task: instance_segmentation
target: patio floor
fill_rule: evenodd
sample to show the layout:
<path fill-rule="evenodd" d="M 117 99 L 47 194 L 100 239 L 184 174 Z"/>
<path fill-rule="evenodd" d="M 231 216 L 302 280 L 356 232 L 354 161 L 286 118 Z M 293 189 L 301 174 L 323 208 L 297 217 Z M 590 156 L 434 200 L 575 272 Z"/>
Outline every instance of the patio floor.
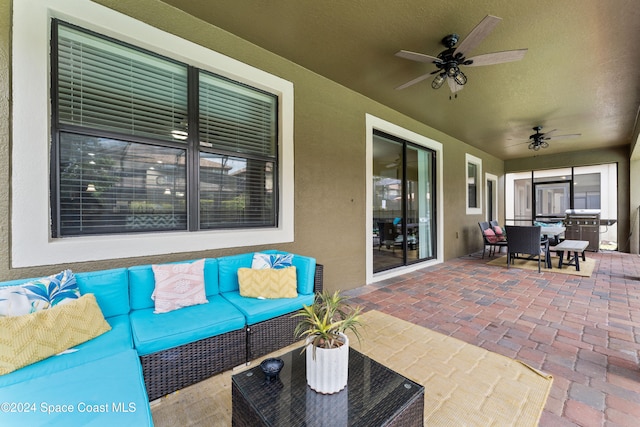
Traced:
<path fill-rule="evenodd" d="M 640 256 L 615 252 L 587 253 L 587 257 L 596 259 L 595 271 L 590 278 L 554 273 L 495 267 L 486 265 L 490 258 L 481 259 L 481 253 L 448 261 L 442 264 L 348 291 L 353 303 L 381 311 L 506 356 L 517 359 L 554 376 L 554 383 L 540 422 L 540 426 L 622 426 L 637 427 L 640 423 L 640 371 L 639 367 L 640 335 Z"/>

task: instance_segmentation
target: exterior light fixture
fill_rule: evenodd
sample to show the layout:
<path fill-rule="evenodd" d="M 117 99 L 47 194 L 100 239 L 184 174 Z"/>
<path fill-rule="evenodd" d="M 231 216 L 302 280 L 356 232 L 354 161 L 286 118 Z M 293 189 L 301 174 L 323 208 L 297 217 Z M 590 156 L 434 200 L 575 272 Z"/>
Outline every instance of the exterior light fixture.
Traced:
<path fill-rule="evenodd" d="M 95 192 L 96 190 L 95 185 L 93 184 L 88 184 L 86 190 L 86 192 Z"/>

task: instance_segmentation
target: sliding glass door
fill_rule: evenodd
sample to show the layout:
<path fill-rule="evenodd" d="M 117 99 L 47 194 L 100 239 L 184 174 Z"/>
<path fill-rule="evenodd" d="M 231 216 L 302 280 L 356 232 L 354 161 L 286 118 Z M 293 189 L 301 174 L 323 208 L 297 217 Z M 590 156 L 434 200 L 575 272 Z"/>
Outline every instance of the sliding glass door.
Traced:
<path fill-rule="evenodd" d="M 435 216 L 434 207 L 435 195 L 434 168 L 435 155 L 432 150 L 417 146 L 398 138 L 376 131 L 373 140 L 373 222 L 372 227 L 374 235 L 373 244 L 373 271 L 378 272 L 433 258 L 435 257 Z"/>

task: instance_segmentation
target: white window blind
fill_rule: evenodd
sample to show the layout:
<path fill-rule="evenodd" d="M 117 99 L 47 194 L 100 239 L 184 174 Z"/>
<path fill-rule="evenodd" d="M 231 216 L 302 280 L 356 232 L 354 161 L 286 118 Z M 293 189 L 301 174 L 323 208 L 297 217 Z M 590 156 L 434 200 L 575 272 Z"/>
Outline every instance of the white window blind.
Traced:
<path fill-rule="evenodd" d="M 200 140 L 203 145 L 234 153 L 247 153 L 274 158 L 276 153 L 276 125 L 277 97 L 270 94 L 266 94 L 252 88 L 248 88 L 217 76 L 215 76 L 201 71 L 199 85 L 199 120 Z"/>
<path fill-rule="evenodd" d="M 173 62 L 78 30 L 74 28 L 60 25 L 58 37 L 58 111 L 60 123 L 174 141 L 176 132 L 187 133 L 187 66 Z"/>

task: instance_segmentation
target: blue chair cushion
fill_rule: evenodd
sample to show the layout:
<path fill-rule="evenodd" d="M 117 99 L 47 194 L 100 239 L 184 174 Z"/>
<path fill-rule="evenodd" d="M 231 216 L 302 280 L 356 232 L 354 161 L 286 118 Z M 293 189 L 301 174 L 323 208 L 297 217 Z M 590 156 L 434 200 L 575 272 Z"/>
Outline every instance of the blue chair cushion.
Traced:
<path fill-rule="evenodd" d="M 229 301 L 243 313 L 247 320 L 247 324 L 251 325 L 280 316 L 299 310 L 304 305 L 311 305 L 314 300 L 314 294 L 308 294 L 306 295 L 300 294 L 295 298 L 269 299 L 248 298 L 241 296 L 239 292 L 226 292 L 221 295 Z"/>
<path fill-rule="evenodd" d="M 141 356 L 150 354 L 232 331 L 244 328 L 246 322 L 243 314 L 220 295 L 208 296 L 209 303 L 187 307 L 161 314 L 153 314 L 153 308 L 132 311 L 130 315 L 134 343 L 136 349 Z"/>

